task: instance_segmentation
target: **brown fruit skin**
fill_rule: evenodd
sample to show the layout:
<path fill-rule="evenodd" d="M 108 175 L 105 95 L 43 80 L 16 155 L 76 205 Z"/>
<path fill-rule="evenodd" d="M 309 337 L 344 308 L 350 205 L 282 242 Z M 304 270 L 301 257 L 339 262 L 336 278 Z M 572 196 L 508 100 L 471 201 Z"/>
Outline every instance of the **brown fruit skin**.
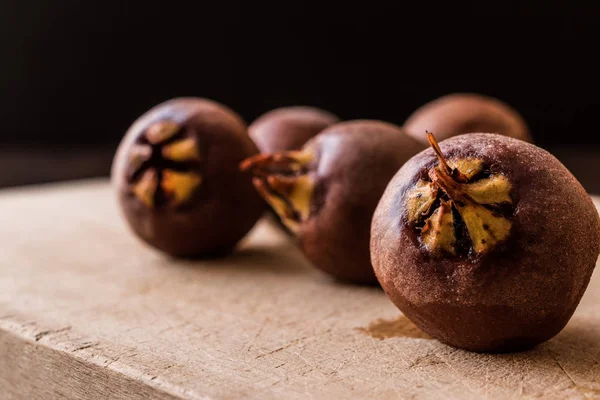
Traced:
<path fill-rule="evenodd" d="M 339 122 L 339 118 L 328 111 L 313 107 L 303 106 L 294 106 L 275 109 L 264 114 L 254 121 L 248 128 L 250 137 L 253 139 L 261 153 L 272 153 L 280 151 L 293 150 L 299 149 L 310 139 L 329 126 Z"/>
<path fill-rule="evenodd" d="M 441 97 L 424 105 L 412 113 L 406 121 L 404 125 L 406 132 L 427 145 L 425 130 L 435 133 L 438 142 L 457 135 L 478 132 L 496 133 L 529 142 L 533 142 L 526 123 L 519 113 L 507 104 L 497 99 L 473 93 L 456 93 Z"/>
<path fill-rule="evenodd" d="M 431 148 L 421 152 L 406 163 L 389 184 L 374 215 L 372 227 L 371 248 L 372 262 L 379 281 L 394 304 L 422 330 L 443 342 L 456 347 L 479 352 L 502 352 L 524 350 L 553 337 L 565 326 L 575 310 L 588 284 L 600 251 L 600 218 L 588 194 L 567 169 L 551 154 L 531 144 L 495 134 L 467 134 L 446 140 L 439 144 L 446 158 L 472 156 L 483 159 L 492 169 L 506 175 L 513 184 L 512 195 L 516 205 L 511 233 L 507 241 L 479 258 L 457 258 L 428 255 L 420 246 L 414 228 L 407 226 L 404 202 L 406 192 L 438 162 Z"/>
<path fill-rule="evenodd" d="M 246 126 L 241 117 L 228 108 L 214 101 L 198 98 L 176 98 L 156 106 L 139 118 L 127 132 L 118 148 L 112 167 L 111 179 L 118 193 L 119 202 L 123 213 L 132 230 L 143 240 L 152 246 L 172 256 L 185 257 L 219 255 L 231 251 L 235 245 L 253 226 L 264 210 L 264 203 L 253 188 L 248 174 L 239 171 L 238 165 L 241 160 L 259 152 L 247 134 Z M 188 202 L 177 207 L 149 208 L 131 193 L 131 184 L 127 179 L 128 157 L 131 147 L 152 123 L 164 120 L 173 121 L 181 124 L 198 142 L 202 158 L 201 166 L 195 170 L 202 176 L 203 181 L 197 191 Z"/>
<path fill-rule="evenodd" d="M 314 170 L 317 179 L 312 202 L 311 216 L 300 225 L 298 236 L 301 247 L 309 260 L 318 268 L 340 280 L 363 284 L 375 284 L 377 281 L 371 265 L 369 251 L 369 242 L 371 218 L 379 200 L 389 181 L 405 162 L 424 147 L 403 133 L 400 127 L 385 122 L 368 120 L 357 120 L 339 123 L 328 128 L 306 144 L 305 149 L 310 148 L 319 156 Z"/>

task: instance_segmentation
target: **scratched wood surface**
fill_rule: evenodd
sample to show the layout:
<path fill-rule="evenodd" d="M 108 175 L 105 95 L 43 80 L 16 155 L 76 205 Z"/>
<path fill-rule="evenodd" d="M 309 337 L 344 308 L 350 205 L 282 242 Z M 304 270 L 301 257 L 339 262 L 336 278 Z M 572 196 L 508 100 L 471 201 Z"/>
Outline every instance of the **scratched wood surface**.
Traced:
<path fill-rule="evenodd" d="M 240 398 L 331 399 L 335 398 L 420 399 L 506 399 L 529 398 L 554 399 L 600 399 L 600 275 L 597 271 L 573 319 L 559 336 L 529 352 L 501 355 L 483 355 L 453 349 L 425 336 L 400 314 L 379 289 L 336 284 L 311 268 L 285 234 L 265 219 L 259 224 L 234 256 L 218 260 L 178 261 L 168 259 L 139 243 L 127 230 L 118 213 L 111 190 L 105 180 L 0 191 L 0 399 L 111 399 L 229 399 Z"/>

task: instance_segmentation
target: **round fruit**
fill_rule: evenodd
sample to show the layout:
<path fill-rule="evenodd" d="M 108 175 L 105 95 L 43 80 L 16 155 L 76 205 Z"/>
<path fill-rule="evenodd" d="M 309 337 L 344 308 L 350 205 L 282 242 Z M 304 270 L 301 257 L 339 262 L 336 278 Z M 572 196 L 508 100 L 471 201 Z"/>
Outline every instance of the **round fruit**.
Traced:
<path fill-rule="evenodd" d="M 117 190 L 122 211 L 131 228 L 143 240 L 160 250 L 174 256 L 197 256 L 218 254 L 230 251 L 241 238 L 252 228 L 264 209 L 264 204 L 253 188 L 248 176 L 240 171 L 238 165 L 243 159 L 259 152 L 248 136 L 245 124 L 239 116 L 225 106 L 209 100 L 194 98 L 182 98 L 171 100 L 154 107 L 135 122 L 125 135 L 117 151 L 112 168 L 112 180 Z"/>
<path fill-rule="evenodd" d="M 399 127 L 384 122 L 362 120 L 345 122 L 331 126 L 307 143 L 302 150 L 259 155 L 246 160 L 242 165 L 243 169 L 251 170 L 254 175 L 253 182 L 257 189 L 291 231 L 295 233 L 306 256 L 316 267 L 339 279 L 359 283 L 375 283 L 376 279 L 370 262 L 369 249 L 370 222 L 375 208 L 388 182 L 406 160 L 423 148 L 420 144 L 404 134 Z"/>
<path fill-rule="evenodd" d="M 283 107 L 268 112 L 264 114 L 252 123 L 248 128 L 250 136 L 254 141 L 261 152 L 268 153 L 291 150 L 299 150 L 310 139 L 329 126 L 339 121 L 339 118 L 329 112 L 317 108 L 304 106 L 294 106 L 292 107 Z"/>
<path fill-rule="evenodd" d="M 532 142 L 527 125 L 519 113 L 511 107 L 497 99 L 477 94 L 457 93 L 444 96 L 428 103 L 416 110 L 406 121 L 404 125 L 406 132 L 427 145 L 425 131 L 434 132 L 439 141 L 461 134 L 479 132 L 496 133 L 530 142 Z"/>
<path fill-rule="evenodd" d="M 557 159 L 547 152 L 526 142 L 494 134 L 467 134 L 446 140 L 438 147 L 433 136 L 429 135 L 432 148 L 422 152 L 407 162 L 391 181 L 376 210 L 372 225 L 371 254 L 374 268 L 381 285 L 395 305 L 422 330 L 441 341 L 456 347 L 475 351 L 498 352 L 526 349 L 553 337 L 566 325 L 586 289 L 600 251 L 600 218 L 590 198 L 581 185 Z"/>

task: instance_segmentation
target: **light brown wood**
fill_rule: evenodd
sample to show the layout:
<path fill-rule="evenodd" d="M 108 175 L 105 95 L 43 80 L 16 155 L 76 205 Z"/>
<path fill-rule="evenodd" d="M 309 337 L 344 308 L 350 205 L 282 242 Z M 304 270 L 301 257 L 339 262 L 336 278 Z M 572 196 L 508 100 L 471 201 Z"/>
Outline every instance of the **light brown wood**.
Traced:
<path fill-rule="evenodd" d="M 389 399 L 506 399 L 529 398 L 558 399 L 600 399 L 600 271 L 596 271 L 586 295 L 571 322 L 559 336 L 529 352 L 501 355 L 475 354 L 447 347 L 421 333 L 390 303 L 381 289 L 335 284 L 309 266 L 289 238 L 273 224 L 262 220 L 235 255 L 221 260 L 173 261 L 146 247 L 129 233 L 117 210 L 111 189 L 104 180 L 0 191 L 0 399 L 95 399 L 118 398 L 196 399 L 273 398 L 300 399 L 366 398 Z"/>

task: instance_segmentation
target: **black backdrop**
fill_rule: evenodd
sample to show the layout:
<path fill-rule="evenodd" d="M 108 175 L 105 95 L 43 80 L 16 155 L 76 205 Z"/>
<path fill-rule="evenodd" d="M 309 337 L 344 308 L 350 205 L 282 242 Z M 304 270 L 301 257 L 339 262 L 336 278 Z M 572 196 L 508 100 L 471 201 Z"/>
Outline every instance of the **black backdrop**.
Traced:
<path fill-rule="evenodd" d="M 61 0 L 48 1 L 3 0 L 0 5 L 0 142 L 30 145 L 115 145 L 132 120 L 155 104 L 174 96 L 195 95 L 213 98 L 231 106 L 250 121 L 264 111 L 280 105 L 311 104 L 326 108 L 345 118 L 378 118 L 400 123 L 419 105 L 440 95 L 455 91 L 475 91 L 498 97 L 517 107 L 531 126 L 537 142 L 544 146 L 567 145 L 600 145 L 599 135 L 594 132 L 599 105 L 598 8 L 590 3 L 558 1 L 476 2 L 425 1 L 417 2 L 389 1 L 348 2 L 282 1 L 272 4 L 258 2 L 102 1 Z"/>

